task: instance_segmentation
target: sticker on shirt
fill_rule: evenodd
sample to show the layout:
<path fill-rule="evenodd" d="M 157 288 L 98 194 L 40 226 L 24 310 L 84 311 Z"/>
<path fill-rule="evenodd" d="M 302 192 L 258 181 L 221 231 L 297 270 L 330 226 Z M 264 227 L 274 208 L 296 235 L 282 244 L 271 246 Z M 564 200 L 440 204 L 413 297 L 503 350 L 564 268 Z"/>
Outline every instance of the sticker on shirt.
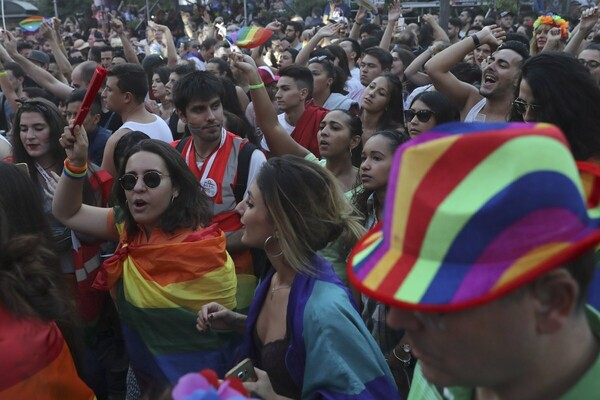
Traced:
<path fill-rule="evenodd" d="M 207 178 L 203 183 L 202 185 L 204 193 L 211 198 L 216 196 L 218 187 L 217 186 L 216 182 L 211 178 Z"/>

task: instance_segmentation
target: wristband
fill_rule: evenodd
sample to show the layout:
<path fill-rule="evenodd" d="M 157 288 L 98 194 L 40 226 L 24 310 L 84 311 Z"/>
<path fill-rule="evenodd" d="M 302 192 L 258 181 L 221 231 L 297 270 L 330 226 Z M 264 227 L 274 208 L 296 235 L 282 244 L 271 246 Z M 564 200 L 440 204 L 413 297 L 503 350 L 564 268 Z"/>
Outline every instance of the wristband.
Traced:
<path fill-rule="evenodd" d="M 477 33 L 476 35 L 475 33 L 471 35 L 471 37 L 476 47 L 480 46 L 481 42 L 480 44 L 480 40 L 477 35 Z"/>
<path fill-rule="evenodd" d="M 3 71 L 0 71 L 0 77 L 6 77 L 8 75 L 6 71 L 5 70 L 1 70 Z"/>
<path fill-rule="evenodd" d="M 66 176 L 72 179 L 79 179 L 85 177 L 87 174 L 88 167 L 87 162 L 84 166 L 80 167 L 77 167 L 70 165 L 69 160 L 65 158 L 63 171 Z"/>
<path fill-rule="evenodd" d="M 256 90 L 262 88 L 266 87 L 265 86 L 264 82 L 262 82 L 258 84 L 249 84 L 249 89 L 252 90 Z"/>

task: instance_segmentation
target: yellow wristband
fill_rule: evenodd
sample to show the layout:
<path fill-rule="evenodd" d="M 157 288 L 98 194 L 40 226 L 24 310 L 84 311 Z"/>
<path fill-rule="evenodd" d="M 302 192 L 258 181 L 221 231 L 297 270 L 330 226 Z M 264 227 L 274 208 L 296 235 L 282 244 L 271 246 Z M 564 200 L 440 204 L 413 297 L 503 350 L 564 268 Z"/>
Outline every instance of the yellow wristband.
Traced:
<path fill-rule="evenodd" d="M 249 84 L 249 89 L 252 90 L 256 90 L 265 87 L 264 82 L 262 82 L 258 84 Z"/>
<path fill-rule="evenodd" d="M 0 77 L 6 77 L 8 75 L 6 71 L 5 70 L 1 70 L 3 71 L 0 71 Z"/>

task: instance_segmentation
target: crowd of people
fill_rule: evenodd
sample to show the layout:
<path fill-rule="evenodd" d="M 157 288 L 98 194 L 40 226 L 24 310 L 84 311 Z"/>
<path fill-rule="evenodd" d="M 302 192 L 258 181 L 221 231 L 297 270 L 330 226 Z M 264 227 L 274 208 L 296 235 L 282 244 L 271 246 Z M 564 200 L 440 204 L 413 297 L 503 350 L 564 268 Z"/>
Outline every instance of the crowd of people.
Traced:
<path fill-rule="evenodd" d="M 268 399 L 600 399 L 600 289 L 595 250 L 600 242 L 600 114 L 593 109 L 600 101 L 600 7 L 571 1 L 569 16 L 535 11 L 452 8 L 448 26 L 441 26 L 435 10 L 422 15 L 394 0 L 382 10 L 367 3 L 354 12 L 344 0 L 333 0 L 300 17 L 283 1 L 247 4 L 248 21 L 239 2 L 216 1 L 178 13 L 159 11 L 147 22 L 144 11 L 123 3 L 107 9 L 93 5 L 76 19 L 44 21 L 37 32 L 11 29 L 0 34 L 0 351 L 3 355 L 0 398 L 99 399 L 214 399 L 222 394 L 178 387 L 181 378 L 209 368 L 220 378 L 247 357 L 256 376 L 237 388 L 248 397 Z M 74 123 L 98 66 L 109 70 L 81 125 Z M 237 47 L 236 37 L 246 24 L 268 32 L 269 40 L 246 48 Z"/>

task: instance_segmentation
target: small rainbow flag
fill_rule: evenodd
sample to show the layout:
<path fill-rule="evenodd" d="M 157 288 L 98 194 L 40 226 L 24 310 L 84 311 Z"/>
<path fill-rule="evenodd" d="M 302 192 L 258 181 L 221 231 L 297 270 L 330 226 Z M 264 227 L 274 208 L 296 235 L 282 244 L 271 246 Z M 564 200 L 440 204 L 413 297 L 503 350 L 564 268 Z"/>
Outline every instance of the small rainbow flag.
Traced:
<path fill-rule="evenodd" d="M 241 48 L 255 48 L 263 44 L 273 35 L 273 31 L 265 28 L 259 27 L 244 27 L 237 32 L 236 45 Z"/>
<path fill-rule="evenodd" d="M 25 19 L 19 22 L 19 26 L 25 30 L 29 32 L 34 32 L 38 30 L 44 20 L 44 17 L 38 16 L 33 16 Z"/>

